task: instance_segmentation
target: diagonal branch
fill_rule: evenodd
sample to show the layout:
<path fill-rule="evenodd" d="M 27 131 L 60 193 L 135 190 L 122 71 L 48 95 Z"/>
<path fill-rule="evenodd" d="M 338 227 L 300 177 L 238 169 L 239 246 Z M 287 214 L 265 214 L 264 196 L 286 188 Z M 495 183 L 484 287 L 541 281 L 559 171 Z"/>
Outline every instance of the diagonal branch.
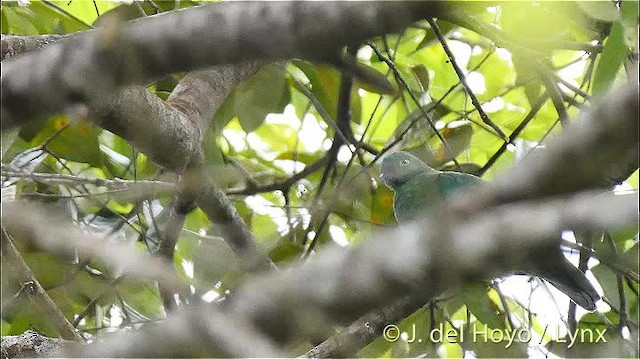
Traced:
<path fill-rule="evenodd" d="M 12 273 L 21 284 L 35 307 L 45 318 L 49 319 L 62 338 L 82 342 L 83 338 L 79 335 L 71 324 L 39 283 L 13 243 L 11 238 L 4 228 L 1 229 L 3 259 L 7 261 L 7 265 L 12 269 Z"/>
<path fill-rule="evenodd" d="M 483 122 L 496 131 L 496 132 L 503 140 L 508 141 L 509 140 L 502 130 L 492 121 L 484 111 L 480 103 L 466 81 L 466 76 L 458 65 L 453 54 L 449 48 L 445 39 L 437 24 L 432 18 L 428 18 L 427 20 L 432 28 L 436 36 L 440 42 L 453 68 L 470 98 L 479 115 Z"/>

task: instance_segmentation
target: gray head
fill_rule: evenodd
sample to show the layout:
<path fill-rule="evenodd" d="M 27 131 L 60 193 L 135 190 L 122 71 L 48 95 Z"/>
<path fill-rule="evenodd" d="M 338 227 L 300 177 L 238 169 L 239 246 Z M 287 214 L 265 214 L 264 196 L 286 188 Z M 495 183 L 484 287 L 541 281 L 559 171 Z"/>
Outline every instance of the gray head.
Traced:
<path fill-rule="evenodd" d="M 436 171 L 423 162 L 417 157 L 405 152 L 399 151 L 390 154 L 383 159 L 381 167 L 381 177 L 384 183 L 389 187 L 394 188 L 416 174 L 425 172 Z"/>

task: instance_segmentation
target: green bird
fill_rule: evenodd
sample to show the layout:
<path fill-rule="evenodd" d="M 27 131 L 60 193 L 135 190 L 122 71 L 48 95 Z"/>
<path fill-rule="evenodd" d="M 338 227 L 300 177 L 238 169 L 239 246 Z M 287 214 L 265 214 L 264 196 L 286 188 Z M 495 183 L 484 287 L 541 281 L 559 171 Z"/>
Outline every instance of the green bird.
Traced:
<path fill-rule="evenodd" d="M 444 172 L 433 169 L 416 157 L 406 152 L 394 152 L 383 159 L 381 167 L 381 177 L 384 183 L 394 191 L 394 200 L 393 205 L 395 217 L 398 222 L 406 222 L 435 207 L 450 195 L 463 188 L 474 186 L 480 186 L 488 184 L 484 180 L 469 174 L 453 172 Z M 523 268 L 519 274 L 525 273 L 543 278 L 567 295 L 574 302 L 587 310 L 593 311 L 597 308 L 595 304 L 600 298 L 597 292 L 582 272 L 568 261 L 559 249 L 555 253 L 545 254 L 544 260 L 535 259 L 522 264 Z"/>

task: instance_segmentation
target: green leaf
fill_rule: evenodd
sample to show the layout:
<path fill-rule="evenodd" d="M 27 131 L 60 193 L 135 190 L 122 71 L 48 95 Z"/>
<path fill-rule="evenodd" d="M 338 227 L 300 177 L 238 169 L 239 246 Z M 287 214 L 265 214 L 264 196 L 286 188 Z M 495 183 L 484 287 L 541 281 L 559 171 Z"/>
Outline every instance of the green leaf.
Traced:
<path fill-rule="evenodd" d="M 223 128 L 236 115 L 242 127 L 245 132 L 252 132 L 258 128 L 264 121 L 266 116 L 270 113 L 279 113 L 283 111 L 290 98 L 289 87 L 286 82 L 284 77 L 285 69 L 279 66 L 273 65 L 266 65 L 250 78 L 237 86 L 214 116 L 214 124 L 218 131 Z"/>
<path fill-rule="evenodd" d="M 618 246 L 619 245 L 626 241 L 635 239 L 638 235 L 639 230 L 637 222 L 636 224 L 628 226 L 629 227 L 620 228 L 611 232 L 611 236 Z"/>
<path fill-rule="evenodd" d="M 52 7 L 56 7 L 60 11 L 66 12 L 86 24 L 94 24 L 94 23 L 98 17 L 98 14 L 103 15 L 112 9 L 121 6 L 118 2 L 106 1 L 94 1 L 85 1 L 75 0 L 71 1 L 67 0 L 51 0 L 46 4 Z M 96 7 L 98 8 L 98 13 L 96 12 Z"/>
<path fill-rule="evenodd" d="M 481 322 L 487 325 L 489 328 L 502 329 L 506 328 L 504 315 L 495 304 L 488 295 L 488 289 L 485 285 L 477 284 L 468 284 L 461 292 L 461 296 L 463 301 L 472 314 Z"/>
<path fill-rule="evenodd" d="M 616 274 L 613 270 L 601 264 L 591 269 L 592 272 L 597 279 L 601 286 L 607 299 L 615 308 L 619 308 L 620 303 L 620 299 L 617 281 Z M 633 261 L 623 255 L 619 260 L 623 262 L 623 266 L 635 271 L 638 268 L 637 259 Z M 629 289 L 627 285 L 624 285 L 624 291 L 626 298 L 630 298 L 637 297 L 637 295 Z M 637 246 L 629 253 L 637 256 Z"/>
<path fill-rule="evenodd" d="M 1 135 L 1 140 L 0 144 L 1 148 L 1 157 L 3 158 L 18 136 L 19 130 L 18 128 L 14 128 L 14 129 L 3 131 Z"/>
<path fill-rule="evenodd" d="M 64 278 L 73 272 L 73 265 L 69 260 L 44 252 L 29 252 L 22 255 L 25 261 L 36 277 L 36 278 L 44 288 L 50 287 L 61 284 Z"/>
<path fill-rule="evenodd" d="M 349 65 L 349 69 L 357 81 L 359 87 L 367 91 L 380 94 L 393 94 L 397 92 L 397 90 L 389 81 L 385 75 L 377 70 L 373 67 L 362 63 L 348 57 L 343 57 L 343 62 Z"/>
<path fill-rule="evenodd" d="M 260 242 L 271 242 L 275 238 L 280 238 L 279 232 L 277 231 L 277 227 L 272 217 L 268 215 L 258 214 L 253 216 L 251 225 L 252 231 Z"/>
<path fill-rule="evenodd" d="M 35 16 L 33 23 L 38 27 L 42 34 L 63 34 L 76 32 L 86 30 L 92 28 L 89 24 L 83 21 L 67 12 L 62 11 L 58 8 L 49 4 L 42 2 L 32 2 L 30 8 L 33 12 Z"/>
<path fill-rule="evenodd" d="M 623 1 L 620 8 L 622 18 L 621 19 L 624 29 L 624 39 L 627 46 L 631 48 L 637 48 L 638 37 L 639 9 L 639 5 L 640 6 L 638 1 Z"/>
<path fill-rule="evenodd" d="M 416 49 L 417 50 L 434 45 L 439 43 L 433 29 L 427 29 L 424 37 Z M 449 22 L 439 20 L 436 22 L 440 30 L 443 34 L 447 34 L 457 26 Z"/>
<path fill-rule="evenodd" d="M 637 190 L 639 186 L 639 172 L 637 169 L 625 182 L 631 186 L 633 188 Z"/>
<path fill-rule="evenodd" d="M 2 4 L 1 10 L 3 15 L 3 34 L 4 32 L 4 27 L 8 33 L 26 35 L 37 35 L 41 34 L 33 22 L 35 16 L 31 10 L 27 8 L 20 7 L 14 4 Z"/>
<path fill-rule="evenodd" d="M 237 256 L 233 252 L 220 238 L 199 237 L 190 233 L 187 237 L 195 239 L 199 238 L 195 253 L 192 255 L 194 275 L 194 284 L 197 288 L 198 292 L 203 294 L 214 287 L 224 276 L 239 269 Z"/>
<path fill-rule="evenodd" d="M 617 74 L 627 55 L 627 51 L 624 39 L 624 29 L 620 21 L 613 24 L 609 37 L 604 44 L 603 50 L 599 57 L 594 74 L 593 83 L 593 95 L 601 95 L 608 91 L 615 79 Z"/>
<path fill-rule="evenodd" d="M 515 83 L 516 74 L 513 66 L 494 52 L 487 57 L 488 54 L 484 50 L 482 53 L 471 57 L 468 67 L 471 69 L 477 66 L 487 56 L 481 67 L 477 70 L 483 75 L 485 84 L 485 92 L 481 94 L 477 94 L 478 99 L 482 101 L 492 99 L 505 91 L 505 89 Z"/>
<path fill-rule="evenodd" d="M 613 2 L 609 1 L 576 1 L 575 3 L 581 10 L 594 19 L 599 20 L 605 22 L 614 22 L 620 18 L 620 14 Z"/>
<path fill-rule="evenodd" d="M 48 141 L 47 148 L 58 157 L 72 161 L 90 164 L 95 167 L 100 167 L 102 164 L 102 155 L 99 146 L 98 134 L 102 131 L 86 120 L 82 120 L 70 121 L 68 117 L 61 115 L 57 115 L 50 117 L 45 123 L 35 123 L 23 127 L 20 132 L 20 136 L 27 141 L 33 146 L 38 146 Z"/>
<path fill-rule="evenodd" d="M 387 141 L 387 145 L 404 134 L 403 147 L 413 147 L 421 145 L 426 140 L 435 135 L 432 125 L 429 123 L 430 119 L 433 125 L 439 120 L 451 112 L 450 108 L 444 105 L 436 103 L 430 103 L 430 104 L 414 110 L 396 127 L 392 137 Z M 428 116 L 424 116 L 425 112 Z"/>
<path fill-rule="evenodd" d="M 575 11 L 572 4 L 560 2 L 505 2 L 501 4 L 501 10 L 498 24 L 504 32 L 516 39 L 524 42 L 540 40 L 560 40 L 559 35 L 562 35 L 575 15 Z M 535 49 L 534 45 L 529 47 Z"/>
<path fill-rule="evenodd" d="M 418 80 L 420 84 L 422 87 L 423 92 L 424 92 L 428 91 L 430 83 L 429 73 L 425 66 L 421 64 L 411 67 L 411 69 L 413 73 Z"/>
<path fill-rule="evenodd" d="M 297 258 L 299 258 L 300 254 L 303 252 L 304 248 L 301 244 L 288 241 L 284 241 L 273 248 L 269 251 L 269 255 L 274 262 L 277 263 L 288 262 Z"/>
<path fill-rule="evenodd" d="M 438 168 L 455 158 L 465 151 L 469 149 L 473 133 L 473 129 L 471 123 L 467 121 L 457 121 L 449 123 L 444 129 L 439 131 L 447 144 L 447 147 L 441 142 L 439 138 L 433 137 L 436 142 L 435 146 L 429 146 L 426 142 L 411 148 L 405 148 L 406 151 L 415 155 L 420 158 L 432 167 Z"/>
<path fill-rule="evenodd" d="M 4 6 L 1 10 L 0 8 L 1 21 L 1 28 L 2 34 L 6 34 L 9 33 L 9 29 L 8 20 L 4 10 Z M 4 329 L 4 325 L 3 326 L 3 330 L 2 335 L 5 335 Z M 3 323 L 4 324 L 4 320 Z"/>
<path fill-rule="evenodd" d="M 155 287 L 155 285 L 133 280 L 124 279 L 117 287 L 117 293 L 121 296 L 122 300 L 132 307 L 135 310 L 145 316 L 153 319 L 160 318 L 163 313 L 163 306 L 158 291 Z"/>
<path fill-rule="evenodd" d="M 307 62 L 299 61 L 293 61 L 293 64 L 299 68 L 305 75 L 308 79 L 311 86 L 311 91 L 316 97 L 330 116 L 334 119 L 336 118 L 337 110 L 337 96 L 339 87 L 340 77 L 339 71 L 327 66 L 313 65 Z"/>
<path fill-rule="evenodd" d="M 393 209 L 393 191 L 386 186 L 381 185 L 376 188 L 372 199 L 370 220 L 374 224 L 378 224 L 382 225 L 395 223 L 395 219 Z"/>

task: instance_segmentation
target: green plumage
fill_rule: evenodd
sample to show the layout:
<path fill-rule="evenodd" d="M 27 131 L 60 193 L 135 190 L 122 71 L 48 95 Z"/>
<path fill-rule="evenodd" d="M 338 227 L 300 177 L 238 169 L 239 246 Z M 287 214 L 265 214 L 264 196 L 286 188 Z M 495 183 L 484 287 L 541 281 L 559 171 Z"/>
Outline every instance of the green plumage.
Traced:
<path fill-rule="evenodd" d="M 394 213 L 398 222 L 408 221 L 436 207 L 449 196 L 462 189 L 474 186 L 480 186 L 488 184 L 480 178 L 468 174 L 452 172 L 441 172 L 430 167 L 413 155 L 403 152 L 396 152 L 389 155 L 383 160 L 381 168 L 381 177 L 385 184 L 394 190 Z M 543 260 L 536 258 L 527 258 L 521 261 L 522 272 L 542 277 L 569 296 L 577 304 L 588 310 L 596 310 L 595 302 L 599 300 L 599 295 L 581 271 L 570 263 L 559 251 L 545 255 Z"/>
<path fill-rule="evenodd" d="M 441 202 L 446 197 L 465 187 L 484 183 L 484 181 L 474 176 L 462 173 L 444 172 L 434 172 L 416 174 L 412 176 L 405 182 L 395 188 L 394 207 L 395 216 L 398 221 L 403 221 L 411 219 L 416 216 Z"/>

